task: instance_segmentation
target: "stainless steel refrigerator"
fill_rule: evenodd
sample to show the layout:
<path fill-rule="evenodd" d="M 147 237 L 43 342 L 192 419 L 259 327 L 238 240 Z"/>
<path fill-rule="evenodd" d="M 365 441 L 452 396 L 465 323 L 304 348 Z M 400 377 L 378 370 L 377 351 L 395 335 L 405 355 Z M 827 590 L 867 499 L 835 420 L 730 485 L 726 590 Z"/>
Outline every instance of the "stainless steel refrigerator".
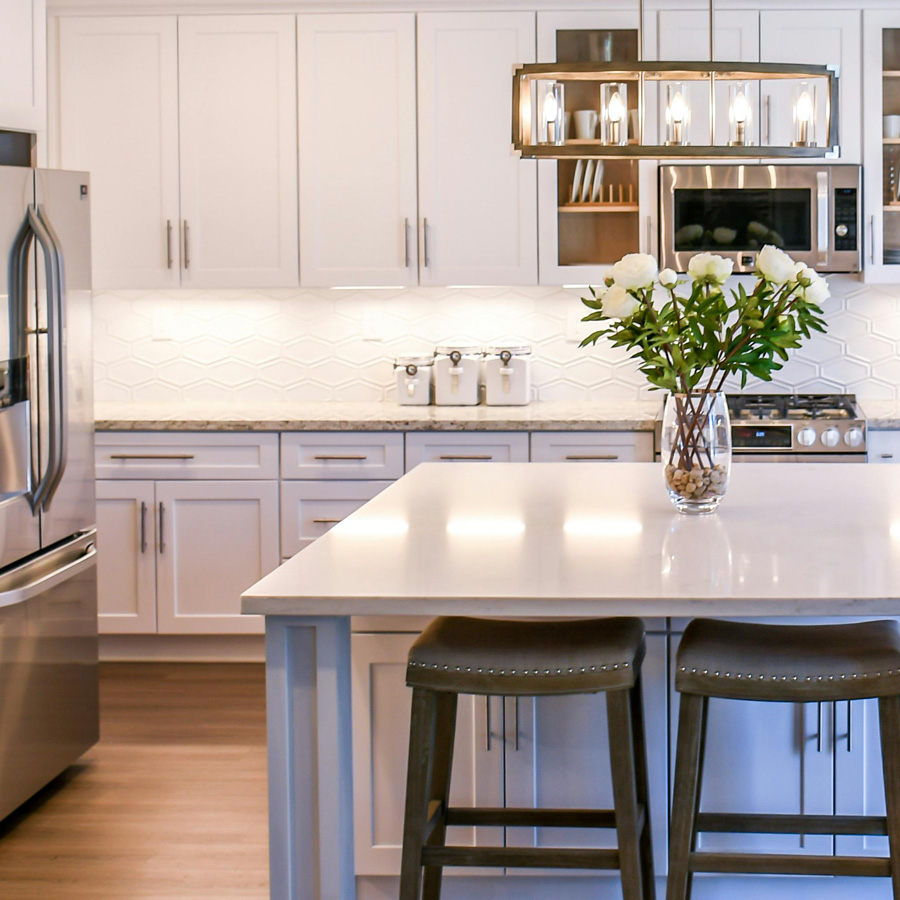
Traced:
<path fill-rule="evenodd" d="M 0 819 L 8 814 L 66 768 L 99 739 L 93 418 L 89 177 L 83 173 L 4 167 L 0 168 L 0 304 L 0 378 Z"/>

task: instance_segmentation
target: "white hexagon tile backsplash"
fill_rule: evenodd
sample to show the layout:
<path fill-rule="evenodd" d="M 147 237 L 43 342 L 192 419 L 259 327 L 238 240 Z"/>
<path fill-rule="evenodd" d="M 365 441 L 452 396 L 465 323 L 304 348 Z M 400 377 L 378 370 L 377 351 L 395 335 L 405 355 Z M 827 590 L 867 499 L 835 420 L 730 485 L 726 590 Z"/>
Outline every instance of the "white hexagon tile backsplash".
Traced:
<path fill-rule="evenodd" d="M 395 354 L 433 350 L 440 343 L 459 340 L 486 346 L 494 342 L 517 341 L 532 345 L 534 352 L 533 380 L 537 398 L 544 400 L 636 399 L 647 395 L 644 379 L 624 353 L 605 345 L 581 350 L 577 344 L 589 327 L 579 321 L 582 311 L 578 291 L 549 288 L 505 288 L 336 291 L 332 290 L 105 292 L 95 294 L 96 399 L 102 401 L 262 402 L 267 401 L 374 401 L 394 399 L 392 363 Z M 747 385 L 765 390 L 850 391 L 869 399 L 900 400 L 900 288 L 865 286 L 852 277 L 831 277 L 832 296 L 825 306 L 829 334 L 817 335 L 792 357 L 771 385 Z"/>

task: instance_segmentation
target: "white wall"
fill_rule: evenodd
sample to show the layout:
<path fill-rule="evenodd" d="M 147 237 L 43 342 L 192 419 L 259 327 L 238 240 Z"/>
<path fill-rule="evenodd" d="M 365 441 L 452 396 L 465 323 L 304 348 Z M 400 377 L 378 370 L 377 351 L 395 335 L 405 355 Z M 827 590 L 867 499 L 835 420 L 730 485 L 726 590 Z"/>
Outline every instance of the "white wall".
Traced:
<path fill-rule="evenodd" d="M 97 293 L 94 303 L 97 401 L 172 402 L 347 401 L 393 399 L 391 362 L 395 354 L 423 348 L 429 352 L 439 342 L 461 338 L 480 344 L 512 338 L 531 343 L 535 350 L 534 381 L 540 400 L 635 399 L 646 395 L 645 382 L 625 354 L 607 346 L 580 350 L 576 339 L 588 331 L 578 320 L 583 313 L 578 291 L 531 287 L 462 290 L 436 289 L 369 291 L 197 291 Z M 866 399 L 900 399 L 900 288 L 871 288 L 850 277 L 831 277 L 832 296 L 826 307 L 829 336 L 817 336 L 791 359 L 769 390 L 851 391 Z"/>

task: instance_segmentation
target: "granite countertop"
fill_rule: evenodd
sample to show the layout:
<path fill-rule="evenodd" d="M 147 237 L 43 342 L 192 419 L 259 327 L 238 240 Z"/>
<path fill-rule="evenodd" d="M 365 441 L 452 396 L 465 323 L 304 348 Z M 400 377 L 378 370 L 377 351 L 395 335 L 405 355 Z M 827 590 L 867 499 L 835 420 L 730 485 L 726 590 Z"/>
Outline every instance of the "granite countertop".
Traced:
<path fill-rule="evenodd" d="M 98 403 L 95 410 L 96 429 L 100 431 L 532 431 L 652 431 L 661 406 L 661 399 L 636 401 L 535 402 L 523 407 L 499 407 L 485 406 L 465 407 L 403 406 L 390 402 L 349 403 L 335 402 L 208 405 L 178 404 Z"/>

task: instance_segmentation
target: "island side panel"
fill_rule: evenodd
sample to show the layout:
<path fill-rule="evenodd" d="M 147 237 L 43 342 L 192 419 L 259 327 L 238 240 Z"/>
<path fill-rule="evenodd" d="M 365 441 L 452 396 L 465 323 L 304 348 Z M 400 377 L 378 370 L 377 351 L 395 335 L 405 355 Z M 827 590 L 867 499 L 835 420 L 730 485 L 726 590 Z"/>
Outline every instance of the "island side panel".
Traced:
<path fill-rule="evenodd" d="M 350 684 L 350 623 L 347 617 L 266 617 L 267 717 L 269 800 L 270 900 L 355 900 L 353 841 L 351 713 Z"/>

